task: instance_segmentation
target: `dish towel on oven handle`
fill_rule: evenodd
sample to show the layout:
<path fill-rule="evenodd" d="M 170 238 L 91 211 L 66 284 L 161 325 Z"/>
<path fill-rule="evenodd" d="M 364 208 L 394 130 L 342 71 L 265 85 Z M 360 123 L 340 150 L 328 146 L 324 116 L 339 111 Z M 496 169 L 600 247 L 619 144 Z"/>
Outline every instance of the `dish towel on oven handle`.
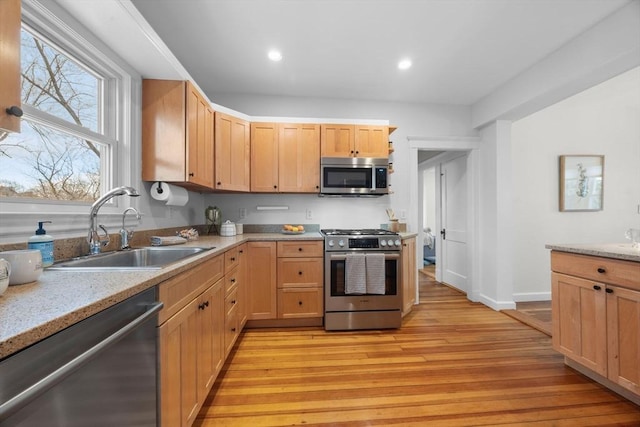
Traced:
<path fill-rule="evenodd" d="M 355 253 L 357 254 L 345 254 L 345 294 L 349 295 L 358 294 L 365 294 L 367 286 L 366 283 L 366 258 L 365 254 Z"/>
<path fill-rule="evenodd" d="M 385 255 L 380 253 L 368 253 L 366 256 L 366 294 L 374 294 L 385 295 Z"/>

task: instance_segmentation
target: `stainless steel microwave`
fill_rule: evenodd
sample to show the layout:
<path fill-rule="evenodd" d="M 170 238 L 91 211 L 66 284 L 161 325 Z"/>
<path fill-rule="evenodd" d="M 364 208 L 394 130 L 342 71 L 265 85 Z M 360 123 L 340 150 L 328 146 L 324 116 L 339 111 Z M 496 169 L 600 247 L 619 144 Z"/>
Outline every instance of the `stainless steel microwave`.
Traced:
<path fill-rule="evenodd" d="M 357 158 L 323 157 L 321 160 L 321 187 L 320 191 L 321 195 L 381 196 L 388 193 L 388 158 Z"/>

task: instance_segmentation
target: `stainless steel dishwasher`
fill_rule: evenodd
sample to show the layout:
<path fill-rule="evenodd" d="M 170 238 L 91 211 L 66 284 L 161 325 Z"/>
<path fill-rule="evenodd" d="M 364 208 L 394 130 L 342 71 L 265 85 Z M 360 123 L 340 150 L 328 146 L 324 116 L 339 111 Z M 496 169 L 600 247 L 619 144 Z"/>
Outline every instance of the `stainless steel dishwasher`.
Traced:
<path fill-rule="evenodd" d="M 157 314 L 163 305 L 157 301 L 156 289 L 149 289 L 88 318 L 0 361 L 0 427 L 60 426 L 71 427 L 157 426 Z"/>

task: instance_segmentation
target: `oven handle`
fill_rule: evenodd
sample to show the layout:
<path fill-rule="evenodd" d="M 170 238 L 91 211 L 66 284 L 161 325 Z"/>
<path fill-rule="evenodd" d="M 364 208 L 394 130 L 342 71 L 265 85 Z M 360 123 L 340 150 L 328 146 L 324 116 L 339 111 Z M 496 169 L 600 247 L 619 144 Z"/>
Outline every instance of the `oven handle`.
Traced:
<path fill-rule="evenodd" d="M 139 326 L 145 322 L 163 308 L 163 303 L 157 302 L 150 305 L 146 311 L 135 319 L 92 347 L 65 364 L 39 381 L 3 403 L 0 407 L 0 420 L 14 413 L 31 401 L 35 399 L 97 356 L 124 337 L 132 332 Z"/>
<path fill-rule="evenodd" d="M 354 252 L 342 253 L 344 252 L 326 254 L 331 261 L 335 260 L 337 261 L 346 259 L 346 255 L 350 253 L 356 253 L 355 250 Z M 385 256 L 385 261 L 388 260 L 399 260 L 400 258 L 400 253 L 396 253 L 384 252 L 383 253 Z M 381 253 L 379 252 L 369 251 L 371 252 L 366 252 L 369 253 Z"/>

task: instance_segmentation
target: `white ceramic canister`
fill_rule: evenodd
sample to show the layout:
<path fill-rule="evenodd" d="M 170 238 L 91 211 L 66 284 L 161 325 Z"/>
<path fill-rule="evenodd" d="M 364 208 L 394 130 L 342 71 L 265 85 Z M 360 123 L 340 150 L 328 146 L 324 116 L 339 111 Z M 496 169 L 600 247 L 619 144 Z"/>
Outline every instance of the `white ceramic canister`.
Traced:
<path fill-rule="evenodd" d="M 10 263 L 6 260 L 0 257 L 0 296 L 4 293 L 8 287 L 9 283 L 9 277 L 11 269 Z"/>
<path fill-rule="evenodd" d="M 38 280 L 43 271 L 41 251 L 36 249 L 29 249 L 25 250 L 16 250 L 0 252 L 0 257 L 8 261 L 11 266 L 9 277 L 9 285 L 17 285 L 34 282 Z"/>
<path fill-rule="evenodd" d="M 220 231 L 220 236 L 235 236 L 236 234 L 236 228 L 234 222 L 233 224 L 230 220 L 226 220 L 221 226 Z"/>

